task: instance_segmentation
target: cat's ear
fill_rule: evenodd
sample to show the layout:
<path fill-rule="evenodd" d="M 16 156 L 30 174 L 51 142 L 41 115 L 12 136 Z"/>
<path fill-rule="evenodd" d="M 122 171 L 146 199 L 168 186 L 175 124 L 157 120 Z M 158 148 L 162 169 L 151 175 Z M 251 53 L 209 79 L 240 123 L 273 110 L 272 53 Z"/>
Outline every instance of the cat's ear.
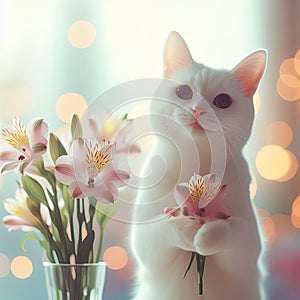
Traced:
<path fill-rule="evenodd" d="M 231 72 L 230 79 L 238 82 L 238 83 L 242 89 L 244 94 L 247 98 L 251 98 L 255 92 L 258 86 L 260 80 L 264 72 L 266 64 L 267 52 L 264 50 L 259 50 L 244 58 Z"/>
<path fill-rule="evenodd" d="M 166 42 L 164 50 L 164 77 L 167 78 L 171 77 L 174 73 L 191 65 L 193 61 L 189 50 L 184 40 L 177 32 L 173 31 L 170 34 Z"/>

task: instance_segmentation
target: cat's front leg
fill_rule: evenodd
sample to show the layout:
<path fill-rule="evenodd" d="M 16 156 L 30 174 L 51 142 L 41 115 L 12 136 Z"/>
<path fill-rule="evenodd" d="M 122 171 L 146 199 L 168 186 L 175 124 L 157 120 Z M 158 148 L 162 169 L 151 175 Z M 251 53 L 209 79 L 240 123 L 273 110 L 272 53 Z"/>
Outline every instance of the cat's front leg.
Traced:
<path fill-rule="evenodd" d="M 181 215 L 179 216 L 170 218 L 169 220 L 170 228 L 170 238 L 172 247 L 174 247 L 182 249 L 188 251 L 196 251 L 194 240 L 195 236 L 199 230 L 199 229 L 201 225 L 196 222 L 193 220 L 186 217 L 186 216 Z"/>
<path fill-rule="evenodd" d="M 233 216 L 226 220 L 215 220 L 202 225 L 200 229 L 197 232 L 194 239 L 194 244 L 197 252 L 206 256 L 215 254 L 216 259 L 226 268 L 228 267 L 233 268 L 236 266 L 239 268 L 250 265 L 249 263 L 255 264 L 260 252 L 260 241 L 255 222 L 238 217 Z M 235 262 L 239 262 L 238 266 Z"/>

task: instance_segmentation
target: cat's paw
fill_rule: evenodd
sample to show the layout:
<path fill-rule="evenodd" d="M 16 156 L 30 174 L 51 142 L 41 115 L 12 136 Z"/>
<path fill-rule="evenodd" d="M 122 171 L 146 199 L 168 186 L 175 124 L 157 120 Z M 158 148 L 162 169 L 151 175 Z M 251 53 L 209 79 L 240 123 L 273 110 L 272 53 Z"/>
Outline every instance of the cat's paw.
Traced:
<path fill-rule="evenodd" d="M 194 240 L 195 235 L 199 229 L 199 224 L 193 220 L 185 216 L 176 216 L 178 217 L 173 217 L 169 219 L 169 221 L 171 225 L 169 234 L 172 239 L 172 245 L 175 247 L 183 249 L 189 251 L 195 251 Z"/>
<path fill-rule="evenodd" d="M 230 226 L 228 222 L 224 220 L 215 220 L 202 225 L 200 229 L 197 232 L 194 239 L 194 244 L 197 252 L 203 255 L 211 255 L 223 251 L 229 250 L 231 246 L 231 239 Z"/>

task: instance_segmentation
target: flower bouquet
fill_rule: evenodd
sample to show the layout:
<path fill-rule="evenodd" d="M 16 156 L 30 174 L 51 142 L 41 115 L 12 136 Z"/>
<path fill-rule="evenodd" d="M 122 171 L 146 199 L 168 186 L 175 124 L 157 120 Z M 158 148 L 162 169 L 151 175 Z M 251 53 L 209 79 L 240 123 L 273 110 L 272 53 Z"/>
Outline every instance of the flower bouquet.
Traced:
<path fill-rule="evenodd" d="M 220 179 L 214 174 L 209 174 L 202 176 L 198 174 L 195 174 L 190 178 L 189 183 L 181 183 L 177 185 L 174 190 L 174 198 L 179 206 L 174 208 L 166 208 L 165 213 L 172 217 L 183 215 L 194 220 L 201 225 L 213 220 L 222 219 L 227 220 L 230 216 L 228 210 L 219 202 L 225 197 L 227 190 L 227 185 L 222 185 Z M 203 278 L 205 263 L 205 256 L 195 252 L 192 252 L 190 261 L 184 275 L 185 278 L 192 265 L 195 258 L 196 258 L 198 278 L 198 291 L 201 296 L 203 293 Z"/>
<path fill-rule="evenodd" d="M 116 138 L 119 129 L 129 125 L 130 121 L 125 115 L 111 128 L 107 127 L 108 122 L 104 122 L 99 126 L 93 117 L 88 120 L 88 127 L 87 134 L 94 132 L 94 139 L 84 136 L 83 127 L 77 115 L 74 115 L 70 125 L 71 132 L 69 141 L 65 141 L 66 147 L 55 134 L 51 133 L 48 139 L 48 127 L 42 118 L 33 120 L 25 127 L 19 119 L 15 118 L 11 127 L 2 129 L 1 134 L 5 142 L 0 153 L 0 162 L 1 174 L 17 168 L 21 178 L 16 193 L 16 199 L 4 199 L 4 206 L 10 215 L 3 218 L 3 224 L 9 231 L 20 229 L 31 232 L 22 239 L 21 246 L 24 250 L 25 241 L 29 238 L 35 238 L 45 250 L 49 263 L 71 266 L 55 275 L 57 288 L 56 294 L 60 294 L 54 299 L 102 299 L 89 297 L 93 289 L 88 285 L 98 277 L 87 273 L 77 266 L 88 264 L 98 263 L 100 258 L 105 225 L 117 207 L 116 201 L 118 197 L 119 188 L 125 185 L 130 177 L 128 170 L 119 168 L 118 156 L 126 148 L 123 143 L 124 138 Z M 49 297 L 55 298 L 48 293 Z M 46 156 L 46 152 L 51 155 Z"/>

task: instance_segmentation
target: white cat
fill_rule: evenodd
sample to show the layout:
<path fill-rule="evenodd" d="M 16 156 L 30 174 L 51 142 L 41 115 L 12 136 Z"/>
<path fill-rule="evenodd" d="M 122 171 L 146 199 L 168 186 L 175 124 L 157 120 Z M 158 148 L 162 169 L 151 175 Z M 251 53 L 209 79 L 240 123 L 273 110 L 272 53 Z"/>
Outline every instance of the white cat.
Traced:
<path fill-rule="evenodd" d="M 255 300 L 262 299 L 260 288 L 261 277 L 257 262 L 261 249 L 259 234 L 249 195 L 250 176 L 247 164 L 242 155 L 242 150 L 250 135 L 254 114 L 252 97 L 264 72 L 266 61 L 266 52 L 262 50 L 252 53 L 231 70 L 216 70 L 194 62 L 185 42 L 178 33 L 172 32 L 166 42 L 164 56 L 164 77 L 176 81 L 170 81 L 159 89 L 165 89 L 165 97 L 174 101 L 152 101 L 150 107 L 154 116 L 164 116 L 177 122 L 183 130 L 177 130 L 175 125 L 153 121 L 153 132 L 160 132 L 165 125 L 165 137 L 158 135 L 153 152 L 164 158 L 164 165 L 150 165 L 154 174 L 161 166 L 166 168 L 162 179 L 150 188 L 139 190 L 135 214 L 136 219 L 145 221 L 133 226 L 131 234 L 132 251 L 137 263 L 137 288 L 134 300 L 189 300 L 194 299 L 217 300 Z M 228 192 L 223 203 L 232 215 L 229 219 L 212 221 L 200 226 L 195 221 L 183 216 L 170 218 L 162 213 L 164 208 L 176 206 L 172 191 L 177 183 L 181 181 L 187 182 L 195 172 L 204 175 L 216 171 L 224 184 L 228 184 Z M 206 256 L 206 263 L 204 273 L 204 294 L 199 297 L 196 268 L 194 264 L 184 279 L 183 276 L 190 260 L 192 250 Z M 195 160 L 192 149 L 196 149 L 197 156 Z M 170 141 L 172 134 L 176 145 Z M 221 139 L 223 132 L 226 139 Z"/>

